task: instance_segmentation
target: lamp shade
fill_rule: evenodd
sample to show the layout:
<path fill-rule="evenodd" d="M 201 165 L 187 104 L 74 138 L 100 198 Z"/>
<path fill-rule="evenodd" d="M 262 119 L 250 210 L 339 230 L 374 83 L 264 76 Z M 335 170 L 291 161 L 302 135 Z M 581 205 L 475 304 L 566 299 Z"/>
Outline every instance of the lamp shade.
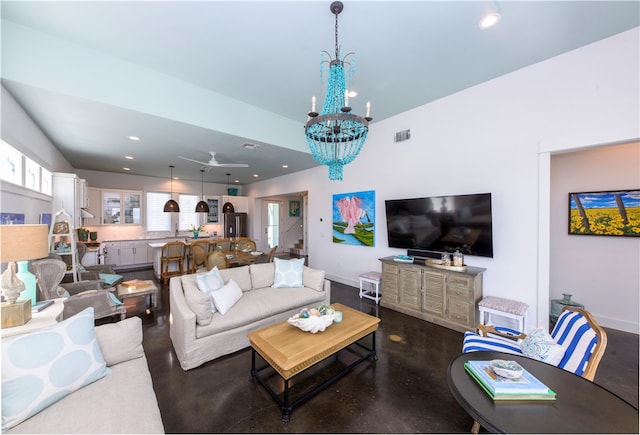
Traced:
<path fill-rule="evenodd" d="M 197 213 L 208 213 L 209 211 L 209 207 L 206 201 L 199 201 L 196 206 L 195 211 Z"/>
<path fill-rule="evenodd" d="M 44 224 L 27 224 L 23 225 L 0 225 L 0 263 L 29 260 L 47 257 L 48 253 L 48 226 Z"/>
<path fill-rule="evenodd" d="M 175 200 L 171 199 L 165 203 L 163 212 L 179 212 L 180 210 L 178 203 Z"/>

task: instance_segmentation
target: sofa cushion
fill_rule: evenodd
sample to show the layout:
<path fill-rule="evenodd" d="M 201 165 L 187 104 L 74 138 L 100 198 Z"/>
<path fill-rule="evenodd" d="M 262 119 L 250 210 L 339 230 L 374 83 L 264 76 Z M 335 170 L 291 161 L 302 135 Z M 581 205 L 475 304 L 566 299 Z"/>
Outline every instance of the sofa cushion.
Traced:
<path fill-rule="evenodd" d="M 107 366 L 110 366 L 133 359 L 142 357 L 144 354 L 142 343 L 143 336 L 142 329 L 142 322 L 141 318 L 136 316 L 114 323 L 102 325 L 95 328 L 95 333 Z"/>
<path fill-rule="evenodd" d="M 242 290 L 244 292 L 252 290 L 252 284 L 249 266 L 243 266 L 239 267 L 236 267 L 224 269 L 220 271 L 222 277 L 227 284 L 231 278 L 234 280 Z"/>
<path fill-rule="evenodd" d="M 294 309 L 305 306 L 316 307 L 324 301 L 326 293 L 317 291 L 307 288 L 263 288 L 244 293 L 241 299 L 223 316 L 219 313 L 215 313 L 209 325 L 196 327 L 196 337 L 200 338 L 227 331 Z"/>
<path fill-rule="evenodd" d="M 211 293 L 211 296 L 218 310 L 222 316 L 242 297 L 243 293 L 241 289 L 233 279 L 230 279 L 226 285 L 217 291 Z"/>
<path fill-rule="evenodd" d="M 197 285 L 197 277 L 194 273 L 190 275 L 183 275 L 181 278 L 186 303 L 196 316 L 196 323 L 199 325 L 207 325 L 211 320 L 212 313 L 211 304 L 211 300 L 209 295 L 200 291 Z"/>
<path fill-rule="evenodd" d="M 2 340 L 2 428 L 3 432 L 37 413 L 75 391 L 111 373 L 103 357 L 94 329 L 94 311 L 91 307 L 57 324 L 32 333 Z"/>
<path fill-rule="evenodd" d="M 275 266 L 273 262 L 269 263 L 265 263 L 253 264 L 249 266 L 252 284 L 252 287 L 255 289 L 269 287 L 273 286 L 274 280 L 274 276 Z"/>
<path fill-rule="evenodd" d="M 278 258 L 274 258 L 275 268 L 273 288 L 291 288 L 293 287 L 298 288 L 303 286 L 303 275 L 304 259 L 297 259 L 283 260 Z"/>
<path fill-rule="evenodd" d="M 197 274 L 196 279 L 199 290 L 208 295 L 210 299 L 210 308 L 212 313 L 216 313 L 217 309 L 214 303 L 211 293 L 218 290 L 224 286 L 224 281 L 217 267 L 217 266 L 205 273 Z"/>
<path fill-rule="evenodd" d="M 314 269 L 304 266 L 303 271 L 303 283 L 304 287 L 308 287 L 312 289 L 320 292 L 324 291 L 325 271 L 321 270 Z"/>

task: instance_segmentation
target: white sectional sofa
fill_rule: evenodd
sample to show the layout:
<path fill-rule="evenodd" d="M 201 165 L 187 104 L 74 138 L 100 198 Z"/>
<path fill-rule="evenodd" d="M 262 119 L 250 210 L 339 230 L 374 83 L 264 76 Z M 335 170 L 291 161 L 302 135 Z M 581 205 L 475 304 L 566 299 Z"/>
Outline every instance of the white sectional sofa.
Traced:
<path fill-rule="evenodd" d="M 142 323 L 140 318 L 134 317 L 115 323 L 95 327 L 95 335 L 107 368 L 105 376 L 71 393 L 11 428 L 5 433 L 54 433 L 58 434 L 137 433 L 164 433 L 164 428 L 142 344 Z M 52 335 L 43 329 L 40 337 L 50 344 Z M 89 322 L 93 329 L 93 314 L 91 310 Z M 8 344 L 12 337 L 1 341 L 4 346 Z M 3 427 L 5 424 L 5 407 L 3 402 Z M 70 333 L 77 336 L 78 329 Z M 3 353 L 3 366 L 7 362 Z M 36 332 L 18 338 L 40 333 Z M 37 353 L 41 359 L 42 352 Z M 60 334 L 65 334 L 64 329 Z M 5 386 L 3 378 L 3 390 Z"/>
<path fill-rule="evenodd" d="M 170 336 L 181 367 L 185 370 L 192 369 L 221 356 L 229 354 L 249 346 L 247 333 L 286 320 L 305 307 L 315 307 L 330 303 L 330 281 L 326 280 L 324 272 L 304 266 L 302 274 L 302 287 L 288 288 L 273 288 L 276 263 L 265 263 L 219 270 L 220 274 L 226 285 L 232 278 L 242 290 L 242 296 L 224 315 L 219 312 L 211 313 L 211 302 L 208 295 L 199 289 L 195 274 L 173 277 L 170 281 L 170 311 L 171 315 Z"/>

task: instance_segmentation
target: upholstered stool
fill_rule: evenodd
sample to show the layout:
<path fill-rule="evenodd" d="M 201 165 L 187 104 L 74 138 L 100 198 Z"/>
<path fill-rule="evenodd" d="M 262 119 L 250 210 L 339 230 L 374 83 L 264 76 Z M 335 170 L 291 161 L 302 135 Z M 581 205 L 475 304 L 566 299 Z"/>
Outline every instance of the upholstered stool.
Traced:
<path fill-rule="evenodd" d="M 377 272 L 368 272 L 359 276 L 359 281 L 360 289 L 359 293 L 360 299 L 367 298 L 373 300 L 377 303 L 379 302 L 381 298 L 379 289 L 381 281 L 381 273 Z M 364 289 L 364 283 L 369 283 L 373 285 L 373 289 Z"/>
<path fill-rule="evenodd" d="M 491 323 L 491 317 L 493 314 L 516 320 L 518 324 L 518 330 L 525 333 L 527 311 L 529 306 L 525 303 L 498 297 L 488 296 L 478 303 L 479 315 L 479 322 L 484 325 Z"/>

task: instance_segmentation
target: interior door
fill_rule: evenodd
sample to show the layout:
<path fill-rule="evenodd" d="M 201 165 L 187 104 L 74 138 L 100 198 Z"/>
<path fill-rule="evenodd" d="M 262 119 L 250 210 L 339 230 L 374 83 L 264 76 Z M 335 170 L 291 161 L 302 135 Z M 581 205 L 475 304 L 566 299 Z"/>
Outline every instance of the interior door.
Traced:
<path fill-rule="evenodd" d="M 264 202 L 265 206 L 265 210 L 263 214 L 266 218 L 265 227 L 265 237 L 262 239 L 263 243 L 261 250 L 264 252 L 269 252 L 273 246 L 279 246 L 279 252 L 284 248 L 280 246 L 280 241 L 282 238 L 281 230 L 282 231 L 281 219 L 282 201 L 272 201 L 268 200 Z"/>

